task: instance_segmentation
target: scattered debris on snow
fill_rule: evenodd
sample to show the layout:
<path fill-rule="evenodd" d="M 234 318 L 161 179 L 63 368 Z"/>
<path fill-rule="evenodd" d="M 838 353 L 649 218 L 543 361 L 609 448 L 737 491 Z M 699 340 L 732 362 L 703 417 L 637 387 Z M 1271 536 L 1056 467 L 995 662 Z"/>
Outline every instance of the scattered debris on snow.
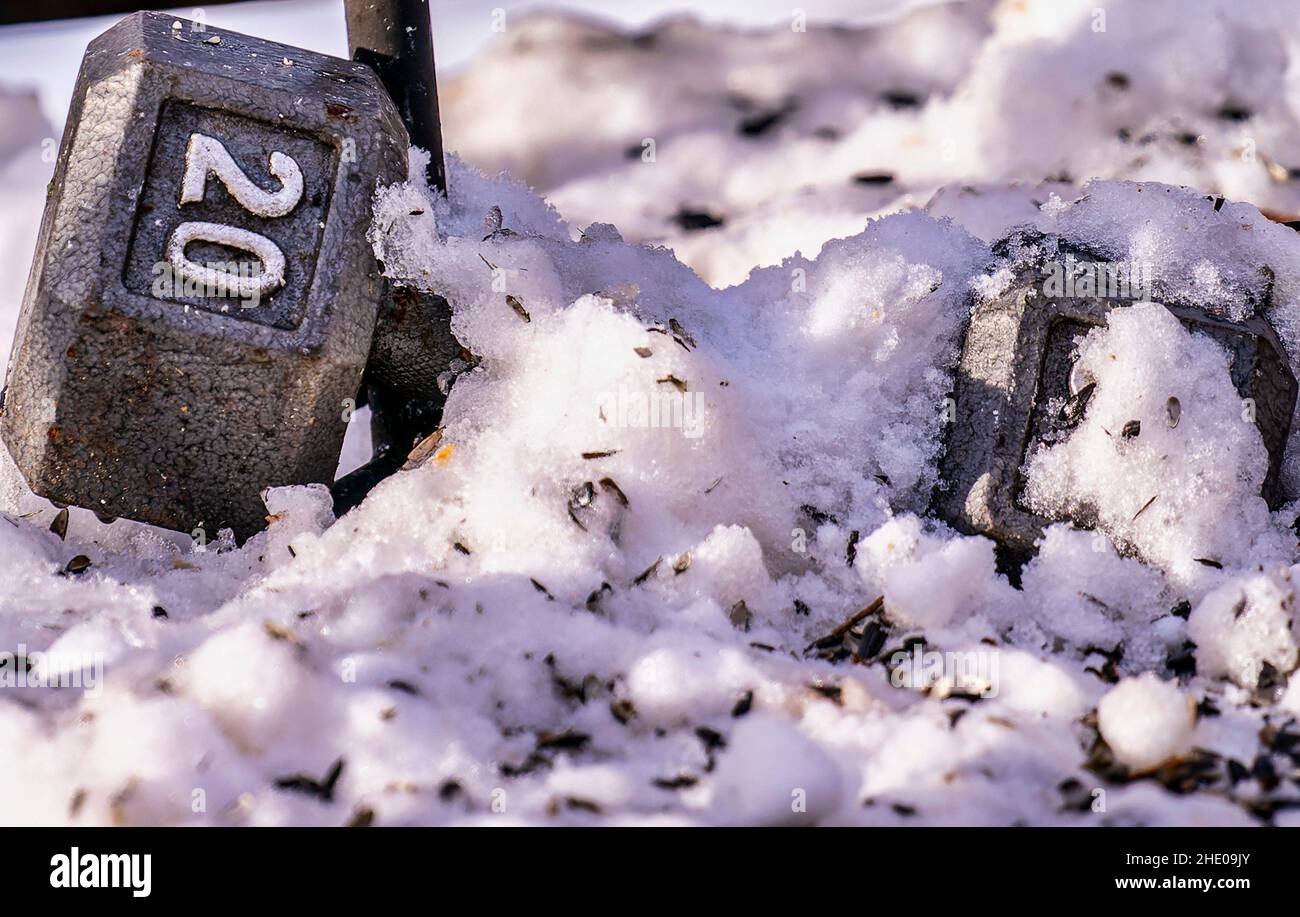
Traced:
<path fill-rule="evenodd" d="M 1259 164 L 1229 157 L 1249 109 L 1261 157 L 1295 145 L 1296 119 L 1275 98 L 1295 27 L 1277 13 L 1201 1 L 1194 16 L 1112 3 L 1106 44 L 1093 46 L 1084 5 L 973 3 L 932 8 L 876 33 L 738 34 L 679 20 L 640 37 L 545 17 L 519 23 L 509 40 L 448 89 L 448 142 L 486 165 L 509 165 L 548 193 L 449 159 L 450 200 L 429 194 L 417 154 L 411 180 L 381 192 L 372 240 L 389 273 L 444 293 L 467 358 L 455 370 L 440 437 L 338 522 L 321 487 L 269 491 L 267 531 L 238 548 L 228 536 L 198 547 L 186 536 L 56 508 L 32 496 L 0 451 L 1 679 L 90 655 L 104 664 L 94 689 L 15 687 L 0 692 L 0 732 L 25 751 L 0 760 L 0 810 L 10 822 L 242 824 L 345 823 L 1147 824 L 1280 822 L 1300 798 L 1293 781 L 1268 779 L 1296 752 L 1295 502 L 1271 512 L 1258 496 L 1268 457 L 1233 388 L 1221 348 L 1171 317 L 1167 302 L 1238 320 L 1266 312 L 1292 355 L 1300 345 L 1300 254 L 1292 231 L 1255 209 L 1300 207 L 1300 195 Z M 1074 433 L 1031 457 L 1031 498 L 1055 514 L 1090 507 L 1098 530 L 1054 523 L 1013 586 L 988 539 L 959 535 L 929 515 L 956 352 L 972 297 L 997 295 L 1015 257 L 992 246 L 1016 226 L 1056 234 L 1114 258 L 1152 263 L 1155 301 L 1118 309 L 1079 349 L 1097 390 Z M 939 127 L 981 120 L 968 152 L 946 161 Z M 606 157 L 648 136 L 657 139 L 656 162 Z M 540 115 L 535 86 L 572 105 L 564 120 Z M 1148 181 L 1071 182 L 1087 175 L 1188 181 L 1219 195 Z M 591 85 L 555 71 L 573 60 L 591 60 Z M 1300 461 L 1290 448 L 1282 484 L 1300 495 Z M 699 70 L 725 45 L 733 56 L 723 74 Z M 616 125 L 591 116 L 588 105 L 625 114 Z M 41 206 L 20 197 L 15 226 Z M 678 103 L 696 86 L 711 93 L 692 107 Z M 1195 24 L 1219 10 L 1224 30 Z M 1026 98 L 1027 80 L 1053 88 Z"/>

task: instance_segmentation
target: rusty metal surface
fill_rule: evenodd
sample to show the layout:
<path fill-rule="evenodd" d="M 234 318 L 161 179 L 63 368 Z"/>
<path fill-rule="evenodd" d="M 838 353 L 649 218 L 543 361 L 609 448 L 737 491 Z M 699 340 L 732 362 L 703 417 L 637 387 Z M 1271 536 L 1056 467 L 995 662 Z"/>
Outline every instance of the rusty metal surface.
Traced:
<path fill-rule="evenodd" d="M 47 204 L 9 368 L 0 433 L 34 492 L 50 499 L 184 531 L 231 529 L 242 539 L 263 527 L 261 492 L 267 486 L 331 481 L 343 440 L 348 401 L 356 395 L 370 348 L 381 293 L 381 280 L 366 235 L 375 185 L 406 177 L 406 134 L 376 75 L 363 65 L 220 30 L 193 31 L 174 16 L 138 12 L 93 41 L 85 55 Z M 259 231 L 286 253 L 286 283 L 257 306 L 155 290 L 145 281 L 164 256 L 164 241 L 182 218 L 223 222 Z M 305 192 L 293 212 L 265 220 L 239 206 L 210 174 L 202 201 L 180 206 L 176 188 L 185 138 L 199 128 L 219 138 L 242 171 L 268 193 L 278 186 L 266 168 L 275 149 L 301 159 Z M 203 245 L 193 245 L 188 254 L 202 260 Z"/>

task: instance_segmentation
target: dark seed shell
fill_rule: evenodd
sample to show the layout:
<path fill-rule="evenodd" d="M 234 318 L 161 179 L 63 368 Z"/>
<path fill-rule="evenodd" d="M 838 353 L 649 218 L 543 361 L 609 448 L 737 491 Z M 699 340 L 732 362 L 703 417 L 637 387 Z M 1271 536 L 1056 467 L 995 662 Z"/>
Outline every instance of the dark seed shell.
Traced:
<path fill-rule="evenodd" d="M 506 294 L 506 302 L 525 323 L 531 322 L 531 317 L 520 300 L 510 294 Z"/>
<path fill-rule="evenodd" d="M 69 510 L 65 507 L 58 512 L 51 524 L 49 530 L 57 536 L 61 540 L 65 540 L 69 519 Z"/>
<path fill-rule="evenodd" d="M 1171 428 L 1176 428 L 1180 422 L 1181 414 L 1181 402 L 1177 397 L 1171 396 L 1167 399 L 1166 406 L 1167 425 Z"/>
<path fill-rule="evenodd" d="M 619 486 L 612 478 L 606 477 L 599 480 L 600 486 L 612 495 L 622 505 L 626 507 L 629 506 L 629 500 L 625 494 Z"/>

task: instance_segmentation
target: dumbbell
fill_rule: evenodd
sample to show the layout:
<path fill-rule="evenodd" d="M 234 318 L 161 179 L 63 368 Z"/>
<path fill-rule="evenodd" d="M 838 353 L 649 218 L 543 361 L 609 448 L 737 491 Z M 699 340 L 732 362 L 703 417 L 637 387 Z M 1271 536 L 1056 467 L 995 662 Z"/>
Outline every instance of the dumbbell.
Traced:
<path fill-rule="evenodd" d="M 395 55 L 374 51 L 369 62 L 341 59 L 143 11 L 126 18 L 90 43 L 83 60 L 44 213 L 0 408 L 0 434 L 33 492 L 55 501 L 187 532 L 204 541 L 229 527 L 241 541 L 265 526 L 262 492 L 270 486 L 332 482 L 350 412 L 375 386 L 403 400 L 428 393 L 440 365 L 431 365 L 404 389 L 385 385 L 394 367 L 371 367 L 376 384 L 361 390 L 372 348 L 382 361 L 402 347 L 373 342 L 378 318 L 391 338 L 418 340 L 450 333 L 414 324 L 429 317 L 396 307 L 367 239 L 376 187 L 406 178 L 409 125 L 419 120 L 422 101 L 408 91 L 395 103 L 386 83 L 401 85 Z M 395 23 L 349 2 L 349 26 L 355 46 L 367 29 L 392 34 Z M 437 421 L 425 411 L 401 432 L 411 438 Z M 441 180 L 441 146 L 432 172 Z M 432 92 L 432 52 L 425 63 Z"/>
<path fill-rule="evenodd" d="M 1046 526 L 1057 520 L 1087 526 L 1087 519 L 1054 520 L 1037 515 L 1024 500 L 1024 463 L 1039 445 L 1065 436 L 1082 416 L 1081 410 L 1055 409 L 1051 406 L 1072 403 L 1071 368 L 1076 345 L 1091 328 L 1106 324 L 1111 310 L 1131 305 L 1133 298 L 1109 290 L 1086 294 L 1056 289 L 1052 282 L 1063 264 L 1104 265 L 1110 260 L 1076 241 L 1020 230 L 993 246 L 996 254 L 1023 253 L 1012 260 L 1014 279 L 1001 294 L 973 305 L 956 371 L 940 472 L 941 486 L 935 493 L 932 509 L 960 532 L 987 535 L 997 542 L 1004 566 L 1012 570 L 1033 554 Z M 1240 396 L 1254 404 L 1254 419 L 1269 454 L 1269 466 L 1261 494 L 1273 510 L 1287 500 L 1279 475 L 1297 401 L 1297 382 L 1281 340 L 1264 317 L 1231 322 L 1165 297 L 1165 305 L 1188 329 L 1209 335 L 1230 354 L 1230 376 Z M 1255 295 L 1255 313 L 1267 313 L 1271 297 L 1271 277 L 1261 276 Z"/>

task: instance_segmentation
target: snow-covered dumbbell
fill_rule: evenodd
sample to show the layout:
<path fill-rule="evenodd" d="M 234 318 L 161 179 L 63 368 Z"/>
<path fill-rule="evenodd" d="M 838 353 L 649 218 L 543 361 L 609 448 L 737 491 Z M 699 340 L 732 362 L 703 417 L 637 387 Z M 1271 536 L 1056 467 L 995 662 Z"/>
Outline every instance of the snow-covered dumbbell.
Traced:
<path fill-rule="evenodd" d="M 1012 559 L 1028 557 L 1051 519 L 1036 511 L 1027 498 L 1026 465 L 1039 448 L 1062 442 L 1083 419 L 1095 384 L 1074 362 L 1080 340 L 1092 330 L 1107 324 L 1112 312 L 1146 300 L 1159 301 L 1187 329 L 1209 337 L 1227 354 L 1231 383 L 1242 403 L 1241 418 L 1257 427 L 1267 453 L 1267 472 L 1261 468 L 1261 495 L 1272 509 L 1286 501 L 1279 475 L 1297 401 L 1297 382 L 1285 349 L 1267 319 L 1272 280 L 1265 271 L 1248 287 L 1246 309 L 1212 311 L 1152 287 L 1154 274 L 1143 265 L 1112 261 L 1077 242 L 1035 232 L 1018 232 L 994 245 L 1011 277 L 999 294 L 978 300 L 973 308 L 954 378 L 953 409 L 941 465 L 942 487 L 936 491 L 935 509 L 959 531 L 992 536 Z M 1162 426 L 1177 427 L 1182 414 L 1193 408 L 1172 395 L 1175 380 L 1169 379 L 1170 392 L 1156 392 Z M 1142 435 L 1140 421 L 1132 420 L 1104 432 L 1120 447 Z M 1063 518 L 1080 526 L 1091 526 L 1095 521 L 1081 505 Z M 1248 313 L 1248 317 L 1230 318 L 1233 311 Z"/>

